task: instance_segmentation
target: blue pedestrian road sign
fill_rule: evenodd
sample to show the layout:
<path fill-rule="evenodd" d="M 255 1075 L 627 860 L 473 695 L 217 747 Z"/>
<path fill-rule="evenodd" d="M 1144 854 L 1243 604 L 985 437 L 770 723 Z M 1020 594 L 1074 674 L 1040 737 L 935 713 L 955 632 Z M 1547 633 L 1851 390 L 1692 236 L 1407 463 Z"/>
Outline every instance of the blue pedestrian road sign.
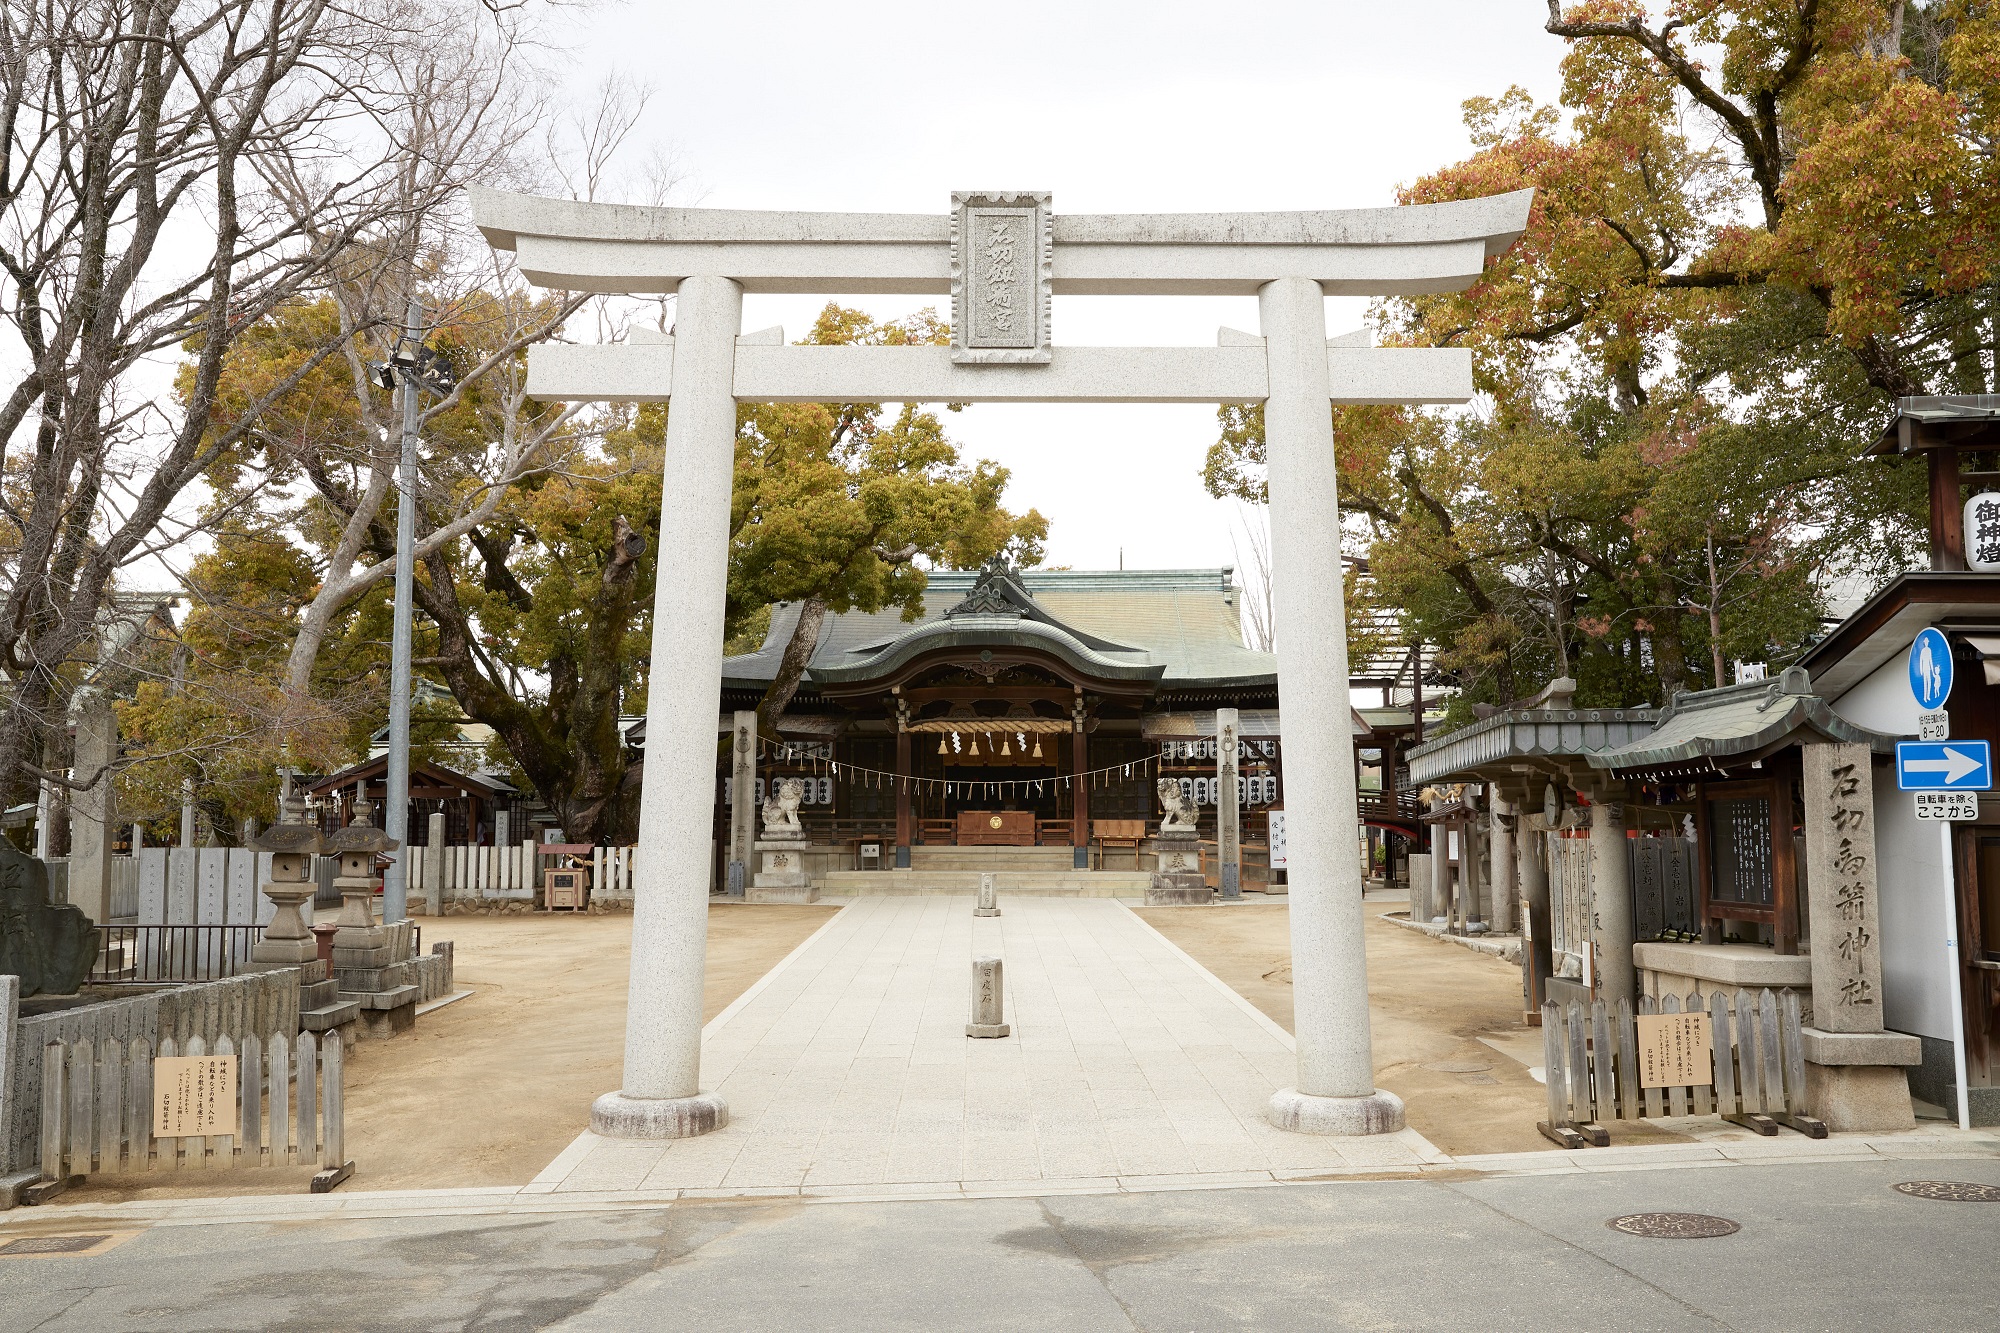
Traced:
<path fill-rule="evenodd" d="M 1908 673 L 1910 686 L 1920 710 L 1932 712 L 1943 708 L 1951 692 L 1953 683 L 1953 664 L 1949 643 L 1939 630 L 1928 627 L 1921 631 L 1909 650 Z"/>
<path fill-rule="evenodd" d="M 1902 741 L 1897 743 L 1896 755 L 1898 785 L 1901 790 L 1916 791 L 1950 790 L 1959 791 L 1984 791 L 1993 788 L 1990 744 L 1983 740 L 1948 740 L 1944 741 Z"/>

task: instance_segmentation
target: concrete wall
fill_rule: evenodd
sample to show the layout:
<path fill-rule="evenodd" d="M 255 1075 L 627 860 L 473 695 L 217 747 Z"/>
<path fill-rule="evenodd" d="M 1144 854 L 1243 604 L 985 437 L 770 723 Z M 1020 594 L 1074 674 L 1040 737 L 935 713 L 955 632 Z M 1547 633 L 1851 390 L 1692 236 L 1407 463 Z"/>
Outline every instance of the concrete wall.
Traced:
<path fill-rule="evenodd" d="M 1874 783 L 1885 1026 L 1891 1029 L 1951 1041 L 1954 1032 L 1946 942 L 1947 931 L 1955 931 L 1954 885 L 1949 855 L 1949 824 L 1916 820 L 1910 795 L 1898 790 L 1893 769 L 1884 765 L 1874 771 Z M 1905 654 L 1899 653 L 1832 703 L 1834 710 L 1849 722 L 1893 735 L 1916 735 L 1918 708 L 1909 688 Z"/>

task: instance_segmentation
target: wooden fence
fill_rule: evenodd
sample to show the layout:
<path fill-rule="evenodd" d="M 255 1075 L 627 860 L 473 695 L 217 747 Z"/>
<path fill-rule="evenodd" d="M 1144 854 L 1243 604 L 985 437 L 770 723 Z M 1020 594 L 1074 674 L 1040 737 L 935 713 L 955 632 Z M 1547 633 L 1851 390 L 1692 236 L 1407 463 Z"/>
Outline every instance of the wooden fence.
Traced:
<path fill-rule="evenodd" d="M 354 1164 L 344 1156 L 342 1035 L 301 1033 L 292 1039 L 275 1030 L 266 1038 L 247 1036 L 238 1044 L 225 1035 L 211 1044 L 197 1036 L 180 1045 L 170 1036 L 154 1044 L 145 1039 L 47 1043 L 43 1049 L 40 1181 L 23 1192 L 23 1202 L 40 1203 L 90 1174 L 295 1165 L 320 1165 L 311 1182 L 312 1193 L 328 1191 L 352 1174 Z M 155 1138 L 154 1060 L 179 1055 L 236 1057 L 238 1092 L 230 1121 L 234 1134 Z"/>
<path fill-rule="evenodd" d="M 1549 1119 L 1536 1126 L 1545 1136 L 1567 1148 L 1609 1145 L 1603 1121 L 1715 1115 L 1767 1135 L 1783 1125 L 1814 1138 L 1826 1138 L 1825 1124 L 1803 1113 L 1804 1067 L 1800 1003 L 1796 992 L 1763 990 L 1755 997 L 1739 988 L 1732 1003 L 1721 991 L 1710 992 L 1705 1010 L 1700 996 L 1640 999 L 1637 1016 L 1706 1014 L 1711 1048 L 1707 1079 L 1678 1086 L 1645 1086 L 1633 1007 L 1622 998 L 1611 1012 L 1601 999 L 1589 1005 L 1544 1003 L 1543 1018 Z"/>
<path fill-rule="evenodd" d="M 558 861 L 541 856 L 537 842 L 525 841 L 501 846 L 438 845 L 411 849 L 409 898 L 413 901 L 433 900 L 443 903 L 467 900 L 534 900 L 541 889 L 543 869 L 558 867 Z M 635 847 L 600 847 L 592 849 L 592 899 L 631 901 Z"/>

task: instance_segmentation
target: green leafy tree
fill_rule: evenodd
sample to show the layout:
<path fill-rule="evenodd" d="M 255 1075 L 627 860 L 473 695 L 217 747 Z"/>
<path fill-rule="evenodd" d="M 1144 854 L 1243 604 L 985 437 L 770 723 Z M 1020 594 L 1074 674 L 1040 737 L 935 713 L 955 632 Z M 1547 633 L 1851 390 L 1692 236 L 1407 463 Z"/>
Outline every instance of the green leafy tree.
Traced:
<path fill-rule="evenodd" d="M 733 633 L 777 602 L 797 602 L 801 611 L 783 651 L 778 673 L 758 706 L 760 729 L 773 734 L 818 645 L 826 613 L 898 607 L 911 620 L 921 613 L 926 577 L 920 560 L 948 568 L 972 568 L 1002 553 L 1019 565 L 1039 564 L 1048 522 L 1034 509 L 1016 516 L 1001 504 L 1010 473 L 985 459 L 967 465 L 936 415 L 907 404 L 886 424 L 881 403 L 745 405 L 741 413 L 734 484 L 728 618 Z M 928 310 L 907 320 L 883 322 L 830 302 L 803 341 L 814 344 L 915 345 L 949 343 L 949 329 Z"/>

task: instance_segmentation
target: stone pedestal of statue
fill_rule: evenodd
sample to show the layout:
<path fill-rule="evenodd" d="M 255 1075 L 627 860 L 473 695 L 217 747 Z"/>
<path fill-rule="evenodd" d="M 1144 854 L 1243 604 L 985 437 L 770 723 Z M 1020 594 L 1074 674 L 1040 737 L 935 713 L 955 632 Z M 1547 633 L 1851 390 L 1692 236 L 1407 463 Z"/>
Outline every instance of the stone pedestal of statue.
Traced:
<path fill-rule="evenodd" d="M 1213 892 L 1208 886 L 1202 873 L 1197 833 L 1192 829 L 1163 831 L 1160 836 L 1147 841 L 1145 848 L 1155 859 L 1155 866 L 1147 892 L 1146 905 L 1206 905 L 1214 900 Z"/>
<path fill-rule="evenodd" d="M 746 901 L 762 903 L 810 903 L 818 900 L 818 891 L 807 876 L 804 855 L 809 845 L 802 831 L 795 837 L 773 836 L 767 829 L 766 836 L 754 842 L 759 867 L 746 893 Z"/>

